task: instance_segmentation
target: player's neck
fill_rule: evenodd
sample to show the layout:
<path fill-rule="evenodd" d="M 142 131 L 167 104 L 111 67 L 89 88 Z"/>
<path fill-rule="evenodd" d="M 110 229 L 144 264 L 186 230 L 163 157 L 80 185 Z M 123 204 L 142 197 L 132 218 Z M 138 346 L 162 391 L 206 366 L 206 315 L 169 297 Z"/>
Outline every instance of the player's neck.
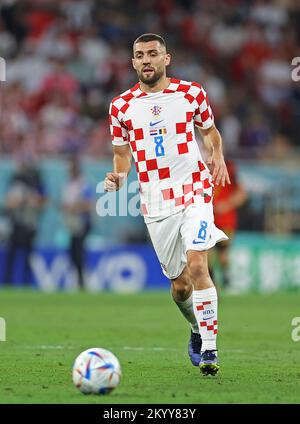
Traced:
<path fill-rule="evenodd" d="M 140 82 L 140 89 L 144 92 L 153 93 L 162 91 L 168 87 L 170 83 L 170 78 L 169 78 L 165 76 L 163 78 L 158 81 L 154 84 L 146 84 L 141 81 Z"/>

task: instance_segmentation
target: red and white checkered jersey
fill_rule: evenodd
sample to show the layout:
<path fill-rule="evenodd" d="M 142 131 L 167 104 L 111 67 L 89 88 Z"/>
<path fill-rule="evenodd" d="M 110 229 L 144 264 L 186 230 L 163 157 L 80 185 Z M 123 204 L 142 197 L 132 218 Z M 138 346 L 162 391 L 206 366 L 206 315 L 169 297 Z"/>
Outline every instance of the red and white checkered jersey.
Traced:
<path fill-rule="evenodd" d="M 110 105 L 109 119 L 113 145 L 120 146 L 129 144 L 134 158 L 140 185 L 141 209 L 146 221 L 158 220 L 173 214 L 182 209 L 194 203 L 210 203 L 212 196 L 212 179 L 208 169 L 203 160 L 195 136 L 194 125 L 204 129 L 210 128 L 215 123 L 207 94 L 200 84 L 171 78 L 169 86 L 161 92 L 148 93 L 141 91 L 139 83 L 119 96 L 113 99 Z"/>

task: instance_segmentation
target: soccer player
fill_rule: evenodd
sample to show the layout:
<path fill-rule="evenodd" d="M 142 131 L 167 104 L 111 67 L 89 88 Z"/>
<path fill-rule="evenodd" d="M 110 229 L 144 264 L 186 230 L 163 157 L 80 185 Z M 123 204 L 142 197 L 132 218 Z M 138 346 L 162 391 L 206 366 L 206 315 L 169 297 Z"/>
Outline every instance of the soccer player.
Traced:
<path fill-rule="evenodd" d="M 134 158 L 140 186 L 141 208 L 152 242 L 164 273 L 171 281 L 171 289 L 173 298 L 183 315 L 191 324 L 191 335 L 189 345 L 189 353 L 191 361 L 204 375 L 217 373 L 219 367 L 216 342 L 217 334 L 217 293 L 208 271 L 207 250 L 213 247 L 219 241 L 228 239 L 226 235 L 214 225 L 212 201 L 213 185 L 230 183 L 223 155 L 221 137 L 214 124 L 214 119 L 207 95 L 200 84 L 167 77 L 166 70 L 172 57 L 167 53 L 164 39 L 157 34 L 143 34 L 134 41 L 132 63 L 140 82 L 111 101 L 109 116 L 113 147 L 113 172 L 107 173 L 104 183 L 105 191 L 113 191 L 119 189 L 130 170 L 132 157 Z M 202 159 L 194 134 L 194 125 L 198 128 L 206 145 L 211 145 L 212 154 L 207 162 L 212 166 L 212 175 Z"/>

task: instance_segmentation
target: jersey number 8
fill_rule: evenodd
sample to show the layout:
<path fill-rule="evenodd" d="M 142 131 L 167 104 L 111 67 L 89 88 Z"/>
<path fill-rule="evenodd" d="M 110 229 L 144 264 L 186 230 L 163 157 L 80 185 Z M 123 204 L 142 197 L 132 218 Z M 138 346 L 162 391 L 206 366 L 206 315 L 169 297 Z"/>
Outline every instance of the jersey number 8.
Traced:
<path fill-rule="evenodd" d="M 164 156 L 165 155 L 165 151 L 163 145 L 162 146 L 163 141 L 163 137 L 161 136 L 158 136 L 154 137 L 155 147 L 155 151 L 156 157 Z"/>

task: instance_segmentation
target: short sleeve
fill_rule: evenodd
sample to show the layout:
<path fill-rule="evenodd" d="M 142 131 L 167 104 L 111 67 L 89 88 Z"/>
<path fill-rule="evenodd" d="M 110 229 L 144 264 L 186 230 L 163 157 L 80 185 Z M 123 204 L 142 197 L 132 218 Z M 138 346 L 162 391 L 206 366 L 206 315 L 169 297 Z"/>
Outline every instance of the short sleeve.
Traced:
<path fill-rule="evenodd" d="M 128 131 L 125 125 L 119 120 L 119 116 L 120 112 L 119 110 L 114 103 L 115 102 L 111 102 L 109 110 L 109 119 L 110 131 L 112 139 L 112 144 L 118 146 L 126 145 L 129 143 L 128 140 Z"/>
<path fill-rule="evenodd" d="M 212 126 L 214 122 L 214 118 L 211 107 L 210 105 L 208 96 L 205 90 L 200 86 L 199 89 L 199 93 L 196 98 L 196 108 L 194 114 L 194 122 L 196 126 L 203 129 L 207 129 L 211 127 Z"/>

